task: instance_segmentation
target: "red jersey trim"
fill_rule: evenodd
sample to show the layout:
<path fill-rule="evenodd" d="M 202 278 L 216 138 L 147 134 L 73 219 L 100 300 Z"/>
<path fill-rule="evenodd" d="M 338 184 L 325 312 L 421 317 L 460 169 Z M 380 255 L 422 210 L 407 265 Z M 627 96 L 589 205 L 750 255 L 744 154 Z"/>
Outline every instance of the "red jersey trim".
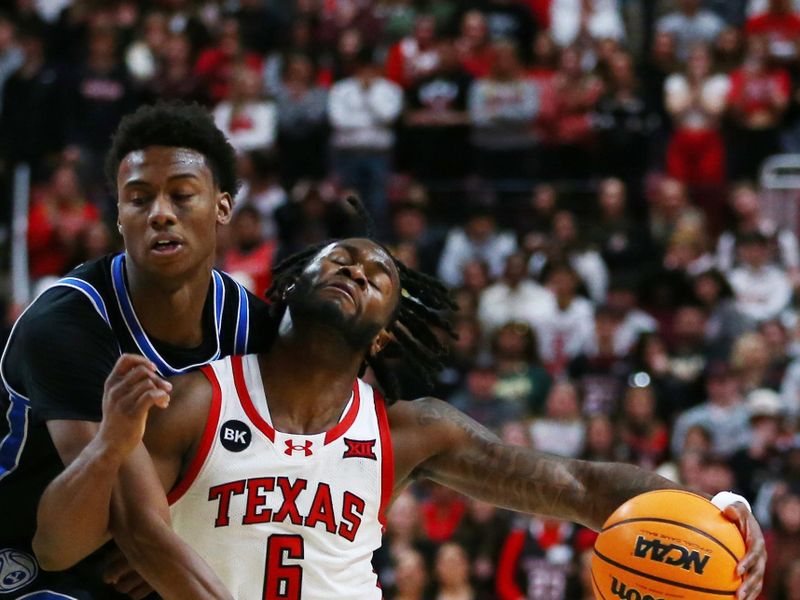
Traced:
<path fill-rule="evenodd" d="M 219 382 L 213 369 L 210 365 L 205 365 L 200 370 L 212 385 L 212 398 L 208 416 L 198 449 L 183 477 L 167 495 L 168 504 L 172 505 L 182 497 L 196 479 L 207 458 L 215 438 L 220 418 L 222 394 Z"/>
<path fill-rule="evenodd" d="M 381 500 L 379 508 L 378 518 L 382 528 L 382 533 L 386 529 L 386 511 L 391 500 L 394 483 L 394 460 L 390 429 L 384 398 L 376 389 L 373 393 L 381 444 L 381 454 L 382 458 L 381 471 Z"/>
<path fill-rule="evenodd" d="M 275 430 L 261 415 L 256 409 L 249 393 L 244 375 L 242 356 L 232 356 L 231 360 L 234 382 L 243 409 L 251 421 L 271 442 L 275 442 Z M 324 440 L 325 445 L 341 437 L 352 425 L 355 421 L 360 407 L 360 397 L 357 379 L 353 388 L 353 400 L 348 411 L 341 421 L 327 431 Z"/>

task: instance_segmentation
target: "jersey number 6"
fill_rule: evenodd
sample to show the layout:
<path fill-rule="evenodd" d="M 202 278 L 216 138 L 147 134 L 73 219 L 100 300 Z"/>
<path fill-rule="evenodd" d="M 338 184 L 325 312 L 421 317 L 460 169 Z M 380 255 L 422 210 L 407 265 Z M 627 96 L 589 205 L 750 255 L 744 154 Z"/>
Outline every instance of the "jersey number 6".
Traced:
<path fill-rule="evenodd" d="M 285 558 L 296 559 L 302 559 L 304 555 L 304 541 L 301 535 L 272 534 L 268 539 L 266 558 L 265 580 L 263 596 L 263 600 L 300 600 L 302 588 L 302 565 L 287 565 L 283 562 Z"/>

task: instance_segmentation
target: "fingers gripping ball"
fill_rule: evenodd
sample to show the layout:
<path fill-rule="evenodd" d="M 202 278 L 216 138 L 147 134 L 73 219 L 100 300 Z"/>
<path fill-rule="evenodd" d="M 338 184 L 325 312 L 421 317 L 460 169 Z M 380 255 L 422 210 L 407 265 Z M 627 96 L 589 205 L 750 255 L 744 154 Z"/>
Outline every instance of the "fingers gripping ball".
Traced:
<path fill-rule="evenodd" d="M 736 572 L 737 565 L 745 553 L 745 544 L 736 526 L 722 515 L 719 509 L 703 497 L 687 492 L 675 490 L 659 490 L 640 495 L 623 504 L 609 517 L 596 541 L 592 561 L 592 577 L 595 596 L 599 600 L 721 600 L 733 598 L 742 580 Z"/>

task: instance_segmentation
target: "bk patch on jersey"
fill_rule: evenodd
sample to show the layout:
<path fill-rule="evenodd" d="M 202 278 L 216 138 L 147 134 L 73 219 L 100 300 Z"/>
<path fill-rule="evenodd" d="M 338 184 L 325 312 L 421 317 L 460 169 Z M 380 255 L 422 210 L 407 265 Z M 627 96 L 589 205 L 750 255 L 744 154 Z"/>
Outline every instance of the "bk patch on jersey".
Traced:
<path fill-rule="evenodd" d="M 237 420 L 227 420 L 220 428 L 219 435 L 222 446 L 229 451 L 234 452 L 240 452 L 246 449 L 250 444 L 252 437 L 252 433 L 249 426 L 244 422 Z"/>

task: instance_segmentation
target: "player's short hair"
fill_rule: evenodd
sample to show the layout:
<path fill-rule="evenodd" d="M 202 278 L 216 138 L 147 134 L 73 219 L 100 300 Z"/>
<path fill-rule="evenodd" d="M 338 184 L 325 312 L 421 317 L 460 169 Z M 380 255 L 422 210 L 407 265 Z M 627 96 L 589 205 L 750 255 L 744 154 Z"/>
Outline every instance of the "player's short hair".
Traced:
<path fill-rule="evenodd" d="M 112 145 L 106 159 L 105 171 L 111 189 L 116 189 L 116 181 L 120 163 L 131 152 L 153 146 L 165 146 L 191 149 L 203 155 L 207 161 L 213 176 L 215 185 L 222 191 L 234 197 L 238 188 L 235 151 L 223 134 L 216 126 L 208 111 L 197 103 L 187 103 L 179 101 L 161 102 L 151 105 L 145 105 L 123 118 L 112 140 Z"/>

